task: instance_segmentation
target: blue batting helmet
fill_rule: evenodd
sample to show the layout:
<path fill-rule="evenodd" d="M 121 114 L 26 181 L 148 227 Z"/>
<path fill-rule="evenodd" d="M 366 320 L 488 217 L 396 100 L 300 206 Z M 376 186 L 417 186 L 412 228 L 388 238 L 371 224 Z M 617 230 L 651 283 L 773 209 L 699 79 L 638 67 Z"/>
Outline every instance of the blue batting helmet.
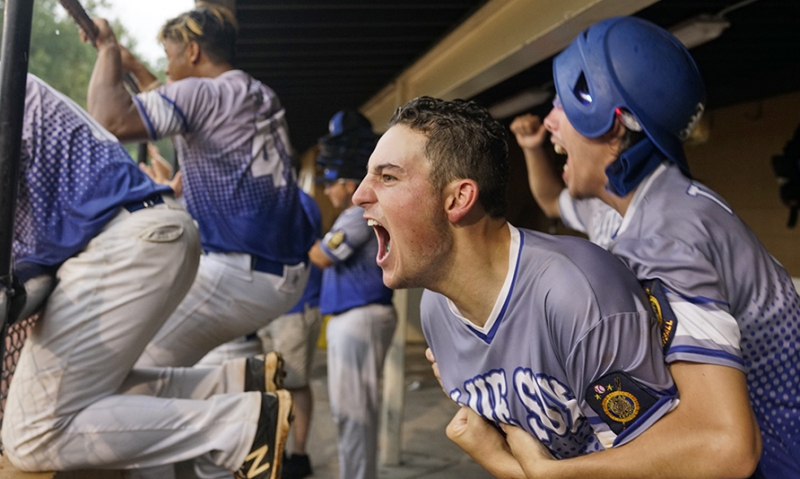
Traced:
<path fill-rule="evenodd" d="M 637 119 L 645 134 L 664 155 L 688 172 L 682 144 L 699 120 L 705 108 L 705 89 L 699 70 L 686 48 L 673 36 L 665 30 L 645 20 L 634 17 L 614 17 L 596 23 L 580 34 L 553 62 L 553 71 L 556 90 L 568 120 L 579 133 L 590 138 L 597 138 L 611 129 L 618 109 L 628 110 Z"/>

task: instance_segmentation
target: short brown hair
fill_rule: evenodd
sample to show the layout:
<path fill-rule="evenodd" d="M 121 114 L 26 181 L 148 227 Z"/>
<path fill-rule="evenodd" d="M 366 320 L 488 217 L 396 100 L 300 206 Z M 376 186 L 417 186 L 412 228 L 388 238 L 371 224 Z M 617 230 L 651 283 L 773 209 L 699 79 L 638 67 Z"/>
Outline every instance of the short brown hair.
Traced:
<path fill-rule="evenodd" d="M 448 101 L 427 97 L 419 97 L 408 102 L 397 110 L 388 126 L 403 125 L 423 134 L 428 138 L 424 152 L 431 166 L 430 181 L 439 192 L 448 183 L 456 179 L 471 179 L 476 181 L 479 190 L 478 201 L 492 218 L 503 217 L 507 207 L 508 155 L 507 135 L 504 127 L 490 116 L 486 109 L 471 101 L 458 100 Z"/>

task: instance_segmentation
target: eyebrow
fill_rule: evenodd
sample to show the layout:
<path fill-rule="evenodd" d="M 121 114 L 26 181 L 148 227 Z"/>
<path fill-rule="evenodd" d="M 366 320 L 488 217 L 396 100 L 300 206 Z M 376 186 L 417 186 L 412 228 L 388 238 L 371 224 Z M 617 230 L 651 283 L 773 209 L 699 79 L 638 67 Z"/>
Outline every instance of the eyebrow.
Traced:
<path fill-rule="evenodd" d="M 373 173 L 378 175 L 382 174 L 384 170 L 392 170 L 405 171 L 405 169 L 395 164 L 389 163 L 384 163 L 378 165 L 373 168 Z"/>

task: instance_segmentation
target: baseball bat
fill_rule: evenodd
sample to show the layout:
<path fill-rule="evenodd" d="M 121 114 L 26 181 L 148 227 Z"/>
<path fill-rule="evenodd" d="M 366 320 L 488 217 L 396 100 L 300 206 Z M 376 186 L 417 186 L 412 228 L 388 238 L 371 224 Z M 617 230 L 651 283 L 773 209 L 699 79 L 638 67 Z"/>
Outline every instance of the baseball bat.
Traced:
<path fill-rule="evenodd" d="M 59 0 L 59 2 L 78 26 L 84 31 L 87 37 L 91 42 L 94 45 L 99 32 L 97 27 L 81 5 L 78 0 Z"/>
<path fill-rule="evenodd" d="M 84 32 L 94 46 L 99 32 L 98 27 L 89 16 L 78 0 L 59 0 L 60 3 L 74 21 Z M 124 75 L 124 80 L 133 93 L 139 93 L 139 89 L 138 84 L 133 76 L 129 73 Z"/>

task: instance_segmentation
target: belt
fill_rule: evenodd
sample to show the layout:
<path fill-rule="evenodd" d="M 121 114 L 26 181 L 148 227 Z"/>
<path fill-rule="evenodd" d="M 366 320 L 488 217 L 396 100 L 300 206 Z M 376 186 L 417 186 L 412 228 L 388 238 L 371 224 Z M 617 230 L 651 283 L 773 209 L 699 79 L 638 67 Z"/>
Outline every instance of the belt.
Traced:
<path fill-rule="evenodd" d="M 259 257 L 251 255 L 251 266 L 252 270 L 271 274 L 279 276 L 283 276 L 284 272 L 284 264 Z"/>
<path fill-rule="evenodd" d="M 149 208 L 162 203 L 163 205 L 164 201 L 160 193 L 156 193 L 145 198 L 145 199 L 129 203 L 122 206 L 131 213 L 133 213 L 142 209 Z"/>

